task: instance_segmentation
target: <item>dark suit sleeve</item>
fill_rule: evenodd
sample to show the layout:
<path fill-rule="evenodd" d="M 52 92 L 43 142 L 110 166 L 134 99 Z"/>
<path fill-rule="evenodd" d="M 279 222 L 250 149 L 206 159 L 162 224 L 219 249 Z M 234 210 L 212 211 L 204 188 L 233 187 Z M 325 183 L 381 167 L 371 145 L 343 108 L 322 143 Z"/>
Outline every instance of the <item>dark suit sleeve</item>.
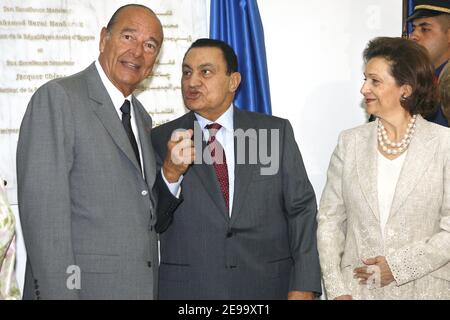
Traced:
<path fill-rule="evenodd" d="M 284 204 L 286 209 L 289 228 L 290 247 L 292 256 L 294 260 L 294 271 L 291 275 L 290 284 L 290 291 L 310 291 L 321 294 L 321 282 L 320 269 L 316 237 L 317 224 L 316 220 L 317 208 L 315 193 L 307 175 L 299 149 L 295 140 L 293 131 L 289 121 L 286 120 L 282 144 L 281 166 L 283 183 Z"/>
<path fill-rule="evenodd" d="M 39 89 L 31 99 L 21 125 L 17 153 L 18 199 L 22 229 L 27 250 L 28 260 L 34 279 L 30 279 L 35 287 L 35 294 L 44 299 L 78 299 L 77 290 L 68 290 L 67 281 L 69 276 L 66 272 L 68 267 L 75 264 L 72 245 L 71 222 L 71 202 L 69 180 L 70 171 L 73 163 L 74 128 L 69 99 L 62 87 L 56 83 L 52 82 Z"/>
<path fill-rule="evenodd" d="M 161 233 L 167 230 L 171 223 L 173 219 L 173 215 L 176 208 L 180 205 L 183 200 L 182 192 L 178 198 L 172 195 L 165 182 L 162 176 L 161 170 L 162 166 L 162 155 L 159 154 L 166 151 L 165 148 L 159 148 L 157 143 L 153 143 L 154 147 L 157 167 L 157 174 L 154 186 L 153 191 L 155 195 L 157 204 L 156 207 L 157 223 L 156 221 L 155 228 L 156 232 Z M 152 141 L 159 140 L 158 137 L 156 137 L 154 132 L 152 132 Z M 164 151 L 160 150 L 163 149 Z"/>
<path fill-rule="evenodd" d="M 173 216 L 174 212 L 179 205 L 183 200 L 182 194 L 180 194 L 179 198 L 174 197 L 168 188 L 162 176 L 161 170 L 158 169 L 157 175 L 154 187 L 154 192 L 156 196 L 157 200 L 157 209 L 156 207 L 157 221 L 155 227 L 156 232 L 161 233 L 167 230 L 173 220 Z"/>

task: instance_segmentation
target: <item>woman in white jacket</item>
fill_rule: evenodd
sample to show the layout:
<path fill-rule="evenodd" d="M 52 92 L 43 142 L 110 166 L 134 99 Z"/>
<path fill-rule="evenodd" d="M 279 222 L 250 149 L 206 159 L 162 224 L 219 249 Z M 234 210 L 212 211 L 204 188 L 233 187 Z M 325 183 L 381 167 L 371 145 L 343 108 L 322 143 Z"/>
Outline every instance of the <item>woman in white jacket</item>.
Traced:
<path fill-rule="evenodd" d="M 399 38 L 377 38 L 370 42 L 364 52 L 365 68 L 365 81 L 361 91 L 364 96 L 367 113 L 376 116 L 376 121 L 345 131 L 340 135 L 338 144 L 331 158 L 326 185 L 321 198 L 318 216 L 318 247 L 325 288 L 329 299 L 450 299 L 450 129 L 426 121 L 422 116 L 433 113 L 437 104 L 437 90 L 433 77 L 433 67 L 425 50 L 414 42 Z"/>
<path fill-rule="evenodd" d="M 17 284 L 15 273 L 15 258 L 16 254 L 15 245 L 15 219 L 6 197 L 6 193 L 3 187 L 3 182 L 0 178 L 0 299 L 20 299 L 20 293 Z"/>

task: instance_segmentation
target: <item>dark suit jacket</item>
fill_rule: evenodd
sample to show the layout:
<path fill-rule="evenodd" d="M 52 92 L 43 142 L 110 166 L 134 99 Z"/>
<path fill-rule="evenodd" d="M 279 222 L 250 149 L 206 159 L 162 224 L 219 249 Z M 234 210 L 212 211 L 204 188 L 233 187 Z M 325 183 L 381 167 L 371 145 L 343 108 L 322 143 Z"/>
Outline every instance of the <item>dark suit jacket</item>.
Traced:
<path fill-rule="evenodd" d="M 181 188 L 184 200 L 174 212 L 159 220 L 157 227 L 160 231 L 166 231 L 160 236 L 161 246 L 159 289 L 159 299 L 286 299 L 288 291 L 295 290 L 321 292 L 320 271 L 316 242 L 316 201 L 314 191 L 309 181 L 289 122 L 283 119 L 234 109 L 234 129 L 279 129 L 279 139 L 268 149 L 275 152 L 275 146 L 279 143 L 279 153 L 276 159 L 280 165 L 277 174 L 266 176 L 260 174 L 261 163 L 251 164 L 240 164 L 236 161 L 234 198 L 231 219 L 228 214 L 213 167 L 206 164 L 193 164 L 184 175 Z M 163 159 L 166 153 L 166 145 L 174 129 L 194 127 L 195 115 L 191 112 L 152 131 L 152 141 L 158 158 Z M 235 140 L 235 157 L 237 157 Z"/>
<path fill-rule="evenodd" d="M 154 227 L 156 220 L 155 209 L 156 201 L 151 192 L 157 175 L 154 154 L 150 138 L 152 120 L 138 100 L 133 97 L 133 104 L 142 150 L 145 173 L 144 178 L 120 119 L 93 63 L 85 70 L 75 75 L 49 82 L 43 86 L 33 95 L 21 125 L 17 154 L 19 208 L 24 238 L 28 256 L 24 293 L 24 299 L 151 299 L 156 296 L 158 259 L 157 236 Z M 80 290 L 76 287 L 76 272 L 71 266 L 79 267 Z"/>

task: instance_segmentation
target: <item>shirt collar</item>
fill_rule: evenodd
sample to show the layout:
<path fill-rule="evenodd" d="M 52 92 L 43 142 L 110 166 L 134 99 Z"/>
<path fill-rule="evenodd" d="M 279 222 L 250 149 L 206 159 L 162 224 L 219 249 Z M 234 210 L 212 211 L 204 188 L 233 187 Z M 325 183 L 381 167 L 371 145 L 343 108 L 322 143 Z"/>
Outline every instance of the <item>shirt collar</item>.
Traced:
<path fill-rule="evenodd" d="M 214 122 L 205 118 L 200 115 L 196 113 L 194 113 L 197 120 L 199 124 L 202 129 L 205 129 L 205 126 L 209 124 L 216 123 L 220 124 L 226 131 L 228 131 L 232 132 L 234 128 L 233 115 L 234 117 L 234 106 L 232 103 L 229 108 Z"/>
<path fill-rule="evenodd" d="M 130 100 L 128 101 L 132 102 L 131 97 L 131 93 L 128 97 L 124 97 L 120 90 L 116 87 L 114 85 L 109 79 L 103 69 L 99 61 L 97 61 L 99 60 L 95 61 L 95 65 L 100 76 L 101 80 L 107 91 L 111 99 L 116 110 L 118 110 L 118 111 L 120 115 L 120 108 L 122 105 L 125 99 Z"/>

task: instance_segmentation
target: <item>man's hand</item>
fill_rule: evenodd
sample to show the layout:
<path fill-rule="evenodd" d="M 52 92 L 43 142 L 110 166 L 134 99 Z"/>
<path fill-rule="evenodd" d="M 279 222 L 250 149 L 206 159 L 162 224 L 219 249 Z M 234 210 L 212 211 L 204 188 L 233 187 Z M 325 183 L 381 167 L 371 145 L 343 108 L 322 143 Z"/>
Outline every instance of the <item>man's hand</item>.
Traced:
<path fill-rule="evenodd" d="M 174 131 L 172 135 L 170 140 L 167 145 L 167 150 L 166 157 L 163 164 L 163 170 L 164 176 L 170 184 L 178 181 L 181 176 L 186 172 L 190 164 L 194 161 L 195 157 L 195 150 L 193 141 L 191 140 L 193 133 L 193 129 L 183 131 L 179 130 Z"/>
<path fill-rule="evenodd" d="M 385 257 L 381 256 L 376 256 L 378 257 L 368 259 L 362 262 L 367 266 L 354 269 L 354 278 L 359 278 L 359 284 L 364 285 L 368 284 L 377 288 L 386 286 L 395 280 L 388 264 Z"/>
<path fill-rule="evenodd" d="M 315 294 L 312 292 L 293 291 L 290 291 L 288 294 L 288 300 L 314 300 L 315 298 Z"/>

